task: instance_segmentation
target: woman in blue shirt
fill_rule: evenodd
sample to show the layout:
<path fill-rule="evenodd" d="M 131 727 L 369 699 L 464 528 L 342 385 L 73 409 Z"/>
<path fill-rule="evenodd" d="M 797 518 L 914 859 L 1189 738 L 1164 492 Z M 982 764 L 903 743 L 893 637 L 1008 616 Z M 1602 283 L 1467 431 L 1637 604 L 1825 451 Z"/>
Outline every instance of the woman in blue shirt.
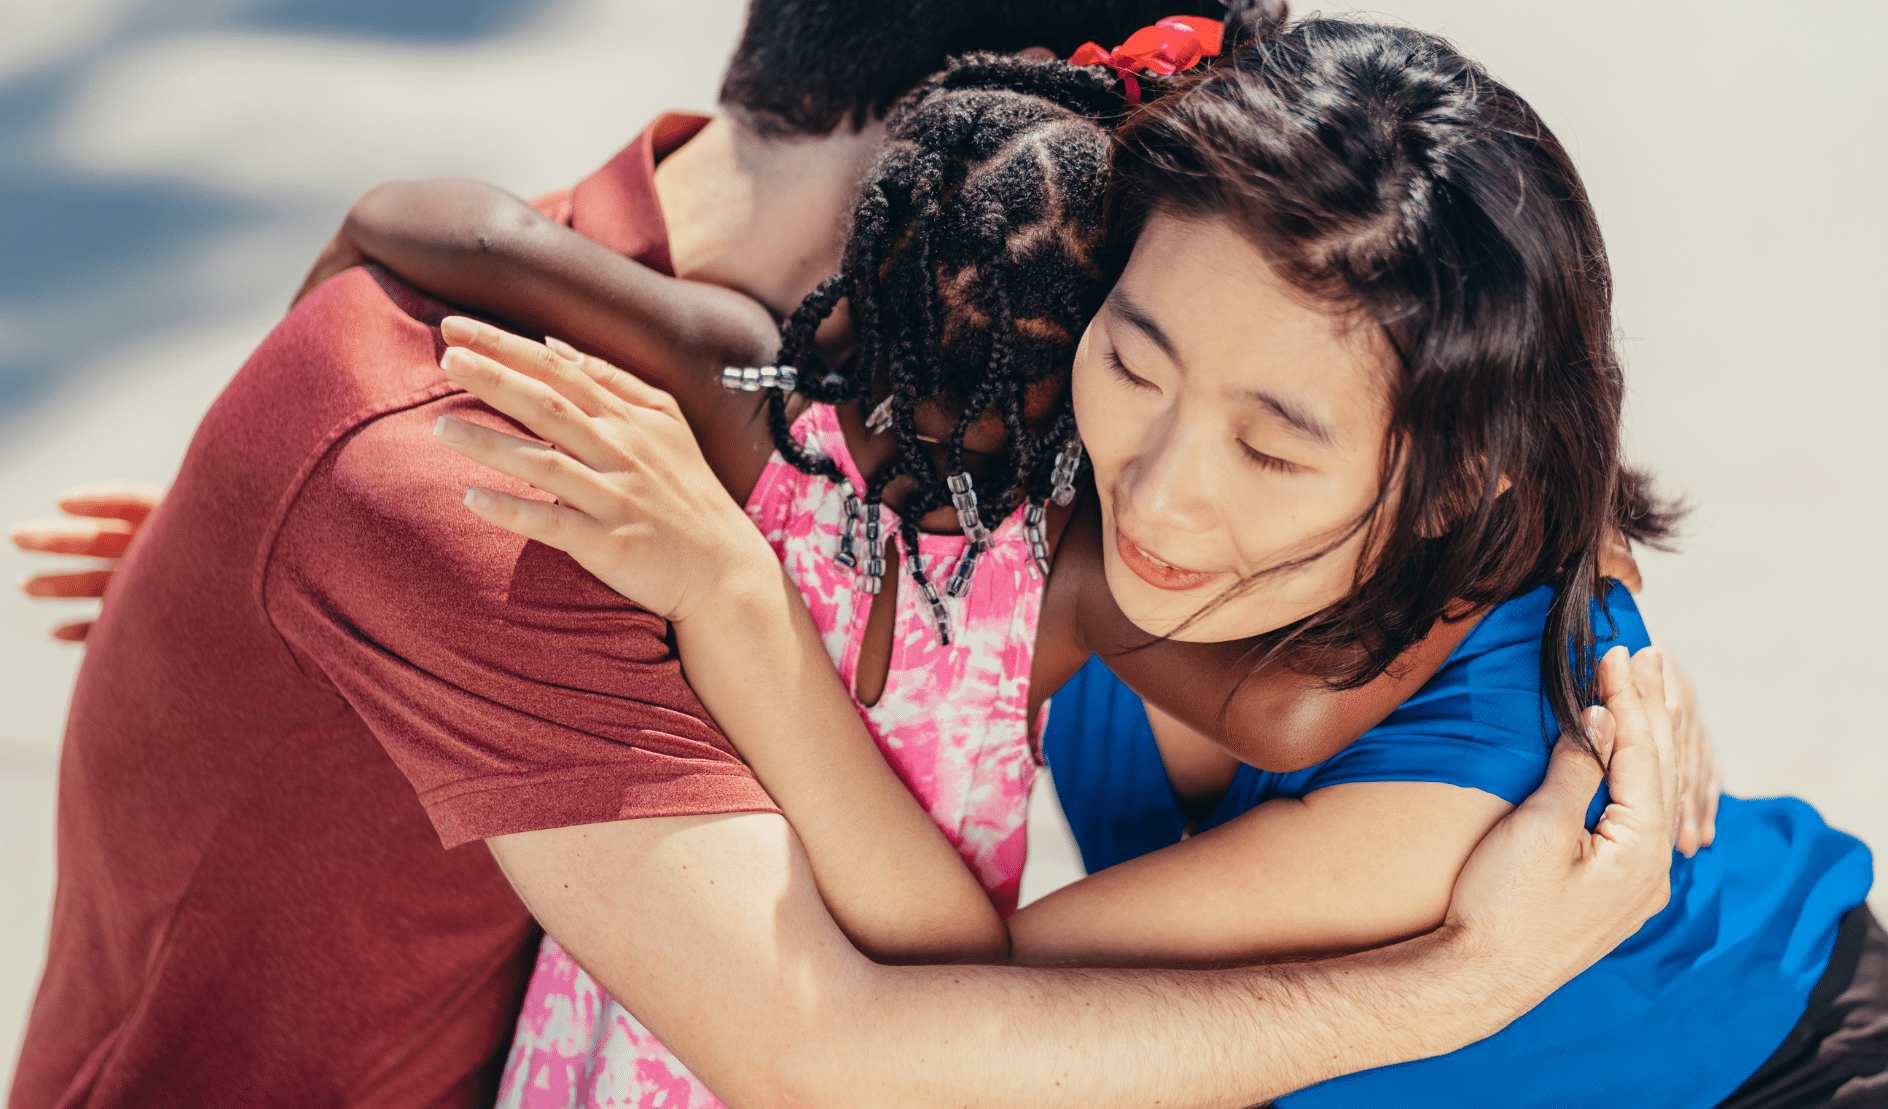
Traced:
<path fill-rule="evenodd" d="M 1393 1106 L 1402 1109 L 1579 1105 L 1657 1106 L 1888 1105 L 1888 1074 L 1834 1064 L 1817 1073 L 1816 1045 L 1832 1037 L 1809 1028 L 1857 977 L 1857 957 L 1868 956 L 1848 1023 L 1872 1021 L 1863 1041 L 1882 1044 L 1888 946 L 1863 904 L 1873 878 L 1870 853 L 1858 840 L 1829 828 L 1810 807 L 1794 799 L 1722 799 L 1715 843 L 1689 858 L 1674 855 L 1672 903 L 1630 940 L 1498 1035 L 1452 1054 L 1340 1078 L 1281 1100 L 1286 1109 Z M 1540 655 L 1552 586 L 1544 586 L 1493 608 L 1464 639 L 1434 678 L 1383 722 L 1334 757 L 1298 772 L 1272 773 L 1241 765 L 1211 809 L 1195 820 L 1170 781 L 1142 701 L 1095 659 L 1055 696 L 1042 749 L 1090 873 L 1134 860 L 1269 804 L 1294 801 L 1349 782 L 1428 782 L 1477 790 L 1516 804 L 1540 784 L 1557 726 L 1542 697 Z M 1620 643 L 1635 650 L 1649 644 L 1646 630 L 1626 590 L 1616 587 L 1593 609 L 1602 651 Z M 1766 1069 L 1779 1072 L 1726 1102 L 1772 1055 L 1791 1048 L 1803 1056 Z M 1596 817 L 1606 801 L 1602 789 L 1588 815 Z M 1822 1004 L 1810 1002 L 1828 973 Z"/>

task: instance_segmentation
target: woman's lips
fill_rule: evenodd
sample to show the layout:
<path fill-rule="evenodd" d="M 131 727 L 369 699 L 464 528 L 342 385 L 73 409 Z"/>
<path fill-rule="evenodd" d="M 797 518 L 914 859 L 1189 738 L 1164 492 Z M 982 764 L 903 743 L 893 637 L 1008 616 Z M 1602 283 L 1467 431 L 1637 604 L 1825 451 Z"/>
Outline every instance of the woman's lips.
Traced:
<path fill-rule="evenodd" d="M 1171 565 L 1144 550 L 1132 542 L 1123 531 L 1116 528 L 1116 543 L 1118 554 L 1127 567 L 1145 582 L 1159 589 L 1170 591 L 1188 591 L 1210 582 L 1220 574 L 1189 570 Z"/>

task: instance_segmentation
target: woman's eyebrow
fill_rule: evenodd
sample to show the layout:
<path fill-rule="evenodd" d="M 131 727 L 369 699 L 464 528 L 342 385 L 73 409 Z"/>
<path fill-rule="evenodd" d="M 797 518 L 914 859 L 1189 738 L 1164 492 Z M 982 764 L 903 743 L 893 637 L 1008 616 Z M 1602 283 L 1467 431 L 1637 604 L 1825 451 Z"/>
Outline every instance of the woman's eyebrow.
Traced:
<path fill-rule="evenodd" d="M 1242 398 L 1262 405 L 1291 427 L 1309 438 L 1326 446 L 1336 446 L 1336 433 L 1330 425 L 1297 405 L 1262 390 L 1247 390 L 1240 394 Z"/>
<path fill-rule="evenodd" d="M 1176 364 L 1181 362 L 1174 344 L 1151 315 L 1117 285 L 1110 293 L 1106 302 L 1116 315 L 1138 329 Z"/>

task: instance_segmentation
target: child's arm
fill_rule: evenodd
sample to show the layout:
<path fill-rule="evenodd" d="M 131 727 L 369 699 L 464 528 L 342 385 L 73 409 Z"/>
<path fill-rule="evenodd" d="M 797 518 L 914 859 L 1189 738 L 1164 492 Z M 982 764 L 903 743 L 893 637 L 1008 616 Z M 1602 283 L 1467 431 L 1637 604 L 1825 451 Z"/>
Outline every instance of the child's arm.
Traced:
<path fill-rule="evenodd" d="M 1113 671 L 1143 698 L 1246 762 L 1265 771 L 1285 772 L 1306 768 L 1328 759 L 1385 718 L 1433 676 L 1476 623 L 1476 618 L 1440 623 L 1382 675 L 1358 689 L 1332 690 L 1323 682 L 1275 664 L 1255 672 L 1251 641 L 1216 643 L 1152 642 L 1122 614 L 1107 586 L 1102 567 L 1099 508 L 1090 496 L 1077 510 L 1058 549 L 1041 619 L 1069 629 L 1068 636 L 1081 645 L 1080 658 L 1099 654 Z"/>
<path fill-rule="evenodd" d="M 762 304 L 729 289 L 666 277 L 544 216 L 529 204 L 495 187 L 474 181 L 444 179 L 383 184 L 358 199 L 296 299 L 339 270 L 367 261 L 377 262 L 408 282 L 455 305 L 505 319 L 526 332 L 553 336 L 616 365 L 633 368 L 645 381 L 672 394 L 697 432 L 711 467 L 738 499 L 744 499 L 773 450 L 757 394 L 729 393 L 719 385 L 723 365 L 760 366 L 777 350 L 777 325 Z"/>
<path fill-rule="evenodd" d="M 1081 633 L 1105 644 L 1099 651 L 1111 667 L 1136 692 L 1218 746 L 1260 769 L 1281 772 L 1302 769 L 1330 758 L 1389 715 L 1428 682 L 1478 623 L 1482 612 L 1471 612 L 1454 621 L 1439 621 L 1425 638 L 1407 650 L 1386 672 L 1357 689 L 1333 690 L 1324 682 L 1276 665 L 1253 672 L 1248 643 L 1206 644 L 1160 642 L 1140 650 L 1122 651 L 1118 647 L 1145 642 L 1146 637 L 1131 627 L 1096 574 L 1100 589 L 1077 609 L 1088 624 Z M 1601 574 L 1623 581 L 1635 593 L 1642 584 L 1627 541 L 1615 531 L 1601 558 Z M 1079 537 L 1073 535 L 1073 559 L 1082 558 Z M 1688 855 L 1697 849 L 1695 837 L 1681 847 Z M 1064 574 L 1063 559 L 1058 558 L 1056 574 Z"/>

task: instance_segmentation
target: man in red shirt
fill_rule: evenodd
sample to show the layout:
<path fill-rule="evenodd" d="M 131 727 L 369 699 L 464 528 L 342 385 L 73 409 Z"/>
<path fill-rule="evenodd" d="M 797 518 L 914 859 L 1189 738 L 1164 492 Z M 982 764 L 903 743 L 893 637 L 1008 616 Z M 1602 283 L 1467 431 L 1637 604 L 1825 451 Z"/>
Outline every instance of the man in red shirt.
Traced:
<path fill-rule="evenodd" d="M 1402 947 L 1317 965 L 1209 972 L 880 967 L 860 957 L 830 920 L 789 829 L 684 684 L 666 629 L 556 552 L 465 521 L 458 494 L 491 475 L 432 444 L 431 425 L 443 413 L 497 426 L 500 418 L 440 378 L 437 321 L 448 310 L 373 268 L 352 268 L 311 293 L 265 341 L 204 419 L 172 490 L 125 561 L 87 649 L 60 767 L 58 886 L 50 952 L 9 1104 L 12 1109 L 179 1105 L 488 1106 L 538 936 L 510 878 L 566 947 L 732 1104 L 1244 1105 L 1332 1075 L 1450 1049 L 1497 1029 L 1636 927 L 1660 903 L 1669 838 L 1650 721 L 1633 717 L 1621 749 L 1649 763 L 1615 795 L 1642 800 L 1620 850 L 1580 854 L 1579 812 L 1596 783 L 1575 767 L 1503 827 L 1466 874 L 1454 924 Z M 790 305 L 835 264 L 846 181 L 871 149 L 865 123 L 954 49 L 1122 37 L 1148 14 L 1101 12 L 1120 26 L 1005 24 L 998 5 L 758 2 L 724 89 L 734 120 L 665 116 L 603 170 L 548 206 L 574 228 L 622 255 Z M 810 181 L 831 200 L 786 222 L 774 208 Z M 834 178 L 773 181 L 744 148 Z M 752 184 L 745 203 L 702 204 L 705 179 Z M 756 242 L 798 233 L 808 249 L 784 256 Z M 693 162 L 657 163 L 700 136 Z"/>

